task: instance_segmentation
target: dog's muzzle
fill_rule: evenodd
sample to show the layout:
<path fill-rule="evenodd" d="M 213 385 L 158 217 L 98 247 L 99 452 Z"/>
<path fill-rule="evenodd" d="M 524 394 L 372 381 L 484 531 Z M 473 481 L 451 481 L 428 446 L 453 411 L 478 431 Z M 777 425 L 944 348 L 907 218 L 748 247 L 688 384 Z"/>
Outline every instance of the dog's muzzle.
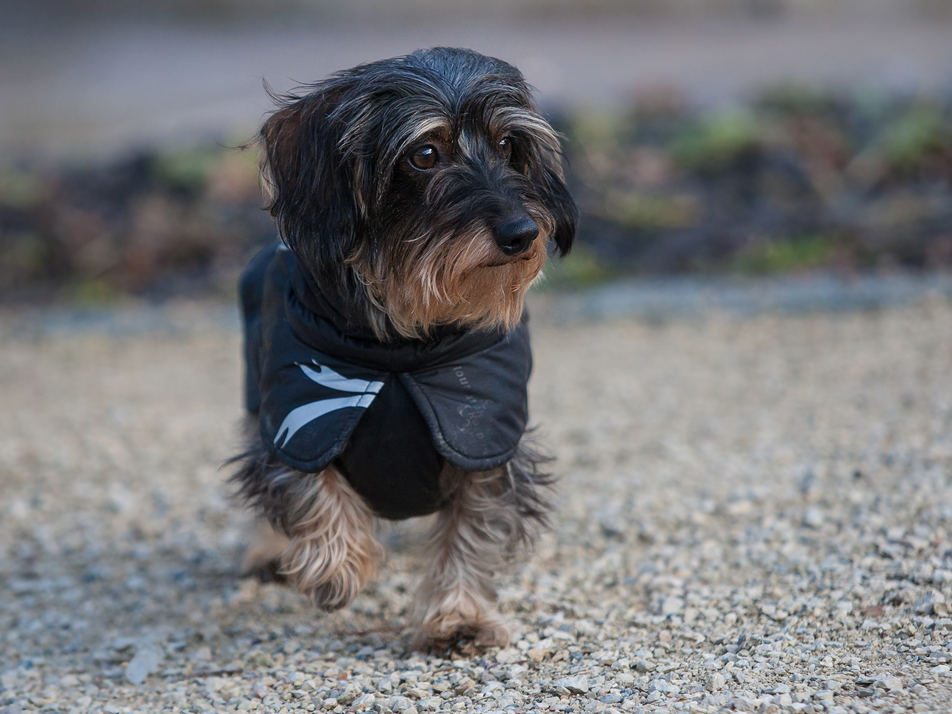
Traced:
<path fill-rule="evenodd" d="M 504 254 L 508 256 L 517 256 L 528 251 L 539 232 L 539 227 L 531 218 L 525 217 L 498 225 L 492 230 L 495 241 Z"/>

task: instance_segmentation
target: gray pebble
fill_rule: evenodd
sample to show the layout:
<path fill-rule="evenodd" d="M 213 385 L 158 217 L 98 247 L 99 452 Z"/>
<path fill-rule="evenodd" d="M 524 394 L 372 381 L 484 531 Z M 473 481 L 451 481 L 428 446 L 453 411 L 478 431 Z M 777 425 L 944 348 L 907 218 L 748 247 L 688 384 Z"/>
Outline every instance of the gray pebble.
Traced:
<path fill-rule="evenodd" d="M 153 645 L 145 645 L 137 649 L 136 654 L 126 667 L 125 672 L 125 678 L 131 683 L 137 685 L 142 683 L 152 673 L 156 670 L 163 659 L 164 655 L 163 651 L 159 648 Z"/>
<path fill-rule="evenodd" d="M 588 678 L 583 675 L 577 676 L 565 677 L 557 680 L 553 683 L 559 687 L 563 687 L 572 693 L 581 694 L 588 692 L 589 688 Z"/>

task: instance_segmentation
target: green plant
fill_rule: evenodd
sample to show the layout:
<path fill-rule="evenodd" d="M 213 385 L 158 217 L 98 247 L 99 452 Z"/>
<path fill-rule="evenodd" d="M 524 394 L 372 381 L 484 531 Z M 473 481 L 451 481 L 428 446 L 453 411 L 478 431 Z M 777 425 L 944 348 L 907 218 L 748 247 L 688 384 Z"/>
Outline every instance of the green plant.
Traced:
<path fill-rule="evenodd" d="M 637 192 L 611 192 L 606 197 L 604 204 L 605 217 L 629 228 L 645 230 L 657 230 L 687 228 L 696 225 L 699 218 L 700 209 L 696 199 L 690 195 L 656 195 Z"/>
<path fill-rule="evenodd" d="M 879 150 L 892 168 L 902 171 L 915 170 L 931 153 L 952 148 L 952 128 L 939 107 L 929 104 L 916 104 L 908 109 L 886 126 L 878 142 Z"/>
<path fill-rule="evenodd" d="M 816 234 L 787 239 L 759 242 L 739 253 L 734 260 L 734 269 L 741 273 L 759 275 L 765 275 L 817 268 L 829 265 L 837 254 L 839 240 L 837 236 Z"/>
<path fill-rule="evenodd" d="M 564 259 L 550 259 L 547 263 L 544 273 L 544 277 L 538 285 L 542 289 L 570 289 L 586 287 L 602 283 L 616 275 L 592 250 L 583 244 L 577 244 L 573 248 L 571 254 Z"/>
<path fill-rule="evenodd" d="M 676 161 L 686 168 L 697 170 L 724 167 L 743 155 L 759 149 L 763 141 L 761 126 L 754 116 L 746 112 L 738 111 L 724 111 L 701 120 L 688 127 L 672 142 L 670 149 Z"/>
<path fill-rule="evenodd" d="M 204 189 L 207 183 L 214 164 L 220 159 L 221 153 L 226 150 L 219 147 L 196 149 L 179 149 L 158 154 L 153 160 L 152 171 L 154 178 L 160 183 L 172 187 L 198 191 Z"/>

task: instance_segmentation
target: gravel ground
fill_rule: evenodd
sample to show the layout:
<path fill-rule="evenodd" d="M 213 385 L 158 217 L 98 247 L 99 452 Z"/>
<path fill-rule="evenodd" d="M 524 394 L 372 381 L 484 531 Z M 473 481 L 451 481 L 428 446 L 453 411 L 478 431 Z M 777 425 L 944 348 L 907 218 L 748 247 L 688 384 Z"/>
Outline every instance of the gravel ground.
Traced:
<path fill-rule="evenodd" d="M 536 371 L 531 385 L 534 414 L 556 455 L 561 487 L 555 524 L 529 562 L 501 580 L 501 608 L 513 625 L 513 646 L 471 659 L 441 659 L 408 653 L 407 610 L 418 570 L 419 523 L 386 528 L 389 555 L 380 577 L 349 609 L 319 615 L 291 590 L 240 579 L 236 573 L 247 517 L 229 506 L 220 465 L 233 449 L 240 412 L 238 337 L 232 317 L 213 304 L 171 306 L 151 330 L 29 330 L 43 315 L 0 313 L 0 682 L 0 712 L 317 711 L 345 712 L 534 711 L 946 712 L 952 709 L 952 302 L 937 296 L 904 306 L 866 312 L 695 316 L 664 320 L 605 319 L 559 323 L 557 305 L 539 311 L 535 323 Z"/>

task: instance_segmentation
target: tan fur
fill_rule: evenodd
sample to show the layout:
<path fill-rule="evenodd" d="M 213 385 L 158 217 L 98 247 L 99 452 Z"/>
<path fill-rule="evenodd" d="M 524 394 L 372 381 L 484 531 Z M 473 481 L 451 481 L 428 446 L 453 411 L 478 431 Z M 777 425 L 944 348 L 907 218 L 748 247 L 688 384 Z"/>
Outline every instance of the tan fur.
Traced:
<path fill-rule="evenodd" d="M 513 557 L 516 544 L 526 541 L 524 528 L 505 468 L 483 473 L 465 473 L 448 466 L 444 472 L 447 482 L 456 481 L 458 488 L 451 504 L 439 512 L 428 546 L 430 565 L 416 598 L 416 616 L 420 623 L 413 642 L 415 648 L 442 652 L 455 647 L 467 655 L 490 646 L 507 646 L 510 638 L 508 630 L 495 605 L 496 597 L 492 577 Z"/>
<path fill-rule="evenodd" d="M 457 324 L 472 328 L 515 328 L 522 315 L 525 295 L 533 282 L 540 276 L 546 260 L 546 242 L 551 221 L 545 216 L 532 215 L 542 230 L 529 251 L 513 259 L 502 255 L 489 231 L 482 230 L 471 236 L 449 236 L 425 252 L 421 249 L 419 254 L 411 253 L 404 270 L 391 265 L 365 268 L 359 255 L 351 261 L 362 275 L 371 295 L 399 335 L 409 338 L 423 338 L 432 328 L 440 325 Z"/>
<path fill-rule="evenodd" d="M 307 477 L 308 491 L 296 495 L 295 502 L 299 506 L 292 521 L 289 544 L 284 552 L 282 572 L 294 580 L 300 590 L 322 609 L 332 610 L 347 606 L 375 574 L 382 549 L 375 537 L 375 516 L 367 505 L 336 470 L 329 467 L 319 474 Z"/>

